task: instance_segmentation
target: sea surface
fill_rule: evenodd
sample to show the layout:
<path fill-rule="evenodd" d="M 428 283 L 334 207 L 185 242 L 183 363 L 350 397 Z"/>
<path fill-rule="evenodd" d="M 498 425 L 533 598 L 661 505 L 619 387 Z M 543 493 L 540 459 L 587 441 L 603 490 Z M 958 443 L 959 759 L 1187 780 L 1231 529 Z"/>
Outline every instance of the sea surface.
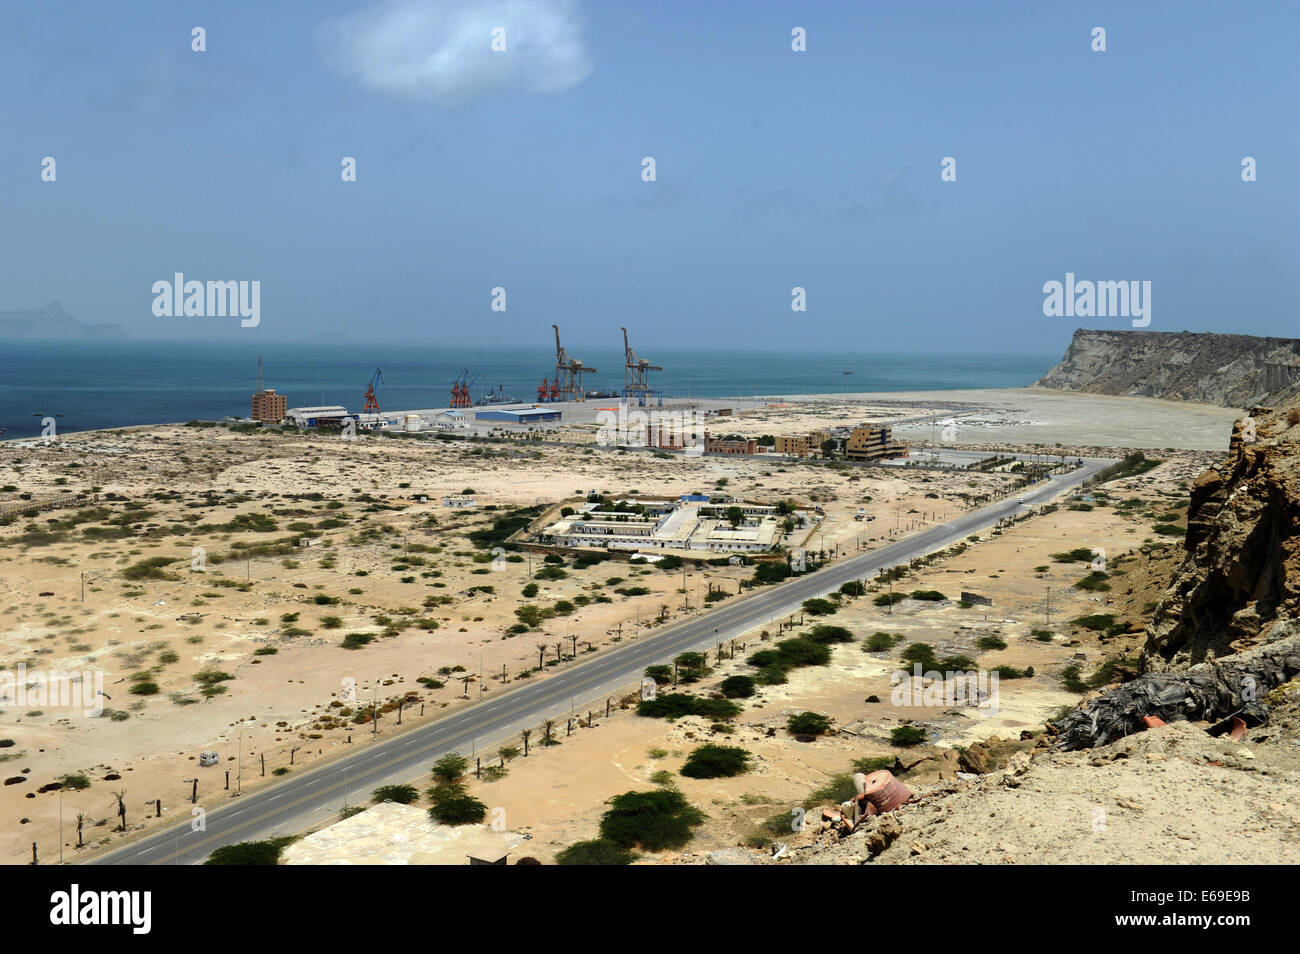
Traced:
<path fill-rule="evenodd" d="M 42 417 L 54 417 L 60 432 L 249 415 L 259 354 L 264 364 L 264 385 L 287 395 L 288 407 L 338 403 L 359 412 L 372 374 L 383 369 L 376 395 L 383 409 L 405 410 L 448 406 L 451 382 L 464 372 L 478 376 L 470 390 L 473 397 L 501 388 L 505 395 L 532 402 L 543 377 L 554 377 L 554 353 L 544 349 L 449 348 L 324 342 L 243 344 L 154 341 L 0 340 L 0 426 L 4 439 L 40 434 Z M 1020 387 L 1031 384 L 1056 363 L 1060 355 L 1032 355 L 734 352 L 665 350 L 644 355 L 667 370 L 651 373 L 652 386 L 676 398 L 790 396 L 803 394 Z M 622 390 L 623 356 L 621 350 L 575 349 L 572 353 L 599 372 L 585 377 L 587 388 Z"/>

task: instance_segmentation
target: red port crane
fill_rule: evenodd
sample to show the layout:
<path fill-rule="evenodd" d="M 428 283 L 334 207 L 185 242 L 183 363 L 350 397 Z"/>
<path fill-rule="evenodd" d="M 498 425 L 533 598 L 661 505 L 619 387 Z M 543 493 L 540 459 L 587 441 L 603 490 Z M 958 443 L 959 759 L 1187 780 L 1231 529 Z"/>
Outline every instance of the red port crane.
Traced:
<path fill-rule="evenodd" d="M 377 367 L 367 387 L 362 413 L 373 413 L 377 414 L 381 413 L 380 407 L 377 401 L 375 390 L 376 384 L 383 384 L 382 370 Z"/>

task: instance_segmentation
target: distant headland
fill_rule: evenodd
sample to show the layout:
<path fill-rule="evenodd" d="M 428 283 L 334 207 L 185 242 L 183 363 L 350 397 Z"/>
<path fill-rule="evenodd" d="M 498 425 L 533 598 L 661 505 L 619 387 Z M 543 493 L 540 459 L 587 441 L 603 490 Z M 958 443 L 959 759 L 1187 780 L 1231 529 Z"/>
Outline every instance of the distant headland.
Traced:
<path fill-rule="evenodd" d="M 67 312 L 59 302 L 52 302 L 42 307 L 32 310 L 0 311 L 0 339 L 125 339 L 128 335 L 119 324 L 83 324 Z"/>

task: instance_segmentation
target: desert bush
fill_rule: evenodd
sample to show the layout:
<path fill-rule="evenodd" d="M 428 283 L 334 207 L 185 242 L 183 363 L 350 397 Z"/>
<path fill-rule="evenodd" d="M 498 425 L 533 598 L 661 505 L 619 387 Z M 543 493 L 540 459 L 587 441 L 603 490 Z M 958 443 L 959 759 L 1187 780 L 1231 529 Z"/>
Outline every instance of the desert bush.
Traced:
<path fill-rule="evenodd" d="M 651 851 L 659 851 L 683 846 L 692 838 L 692 828 L 703 823 L 705 817 L 703 813 L 689 804 L 679 790 L 665 788 L 647 792 L 628 792 L 610 799 L 610 807 L 602 818 L 599 829 L 602 840 L 627 849 L 640 848 Z"/>
<path fill-rule="evenodd" d="M 720 686 L 721 693 L 728 699 L 752 697 L 756 690 L 755 681 L 753 677 L 742 675 L 734 675 L 723 680 Z"/>
<path fill-rule="evenodd" d="M 831 719 L 824 715 L 809 711 L 790 716 L 787 720 L 787 728 L 790 733 L 797 736 L 819 736 L 828 733 L 831 727 Z"/>
<path fill-rule="evenodd" d="M 928 734 L 923 729 L 913 726 L 899 726 L 890 731 L 892 744 L 905 747 L 913 746 L 925 742 Z"/>
<path fill-rule="evenodd" d="M 718 745 L 710 743 L 694 749 L 688 756 L 679 773 L 685 777 L 701 779 L 732 777 L 748 771 L 751 754 L 746 750 L 739 747 Z"/>

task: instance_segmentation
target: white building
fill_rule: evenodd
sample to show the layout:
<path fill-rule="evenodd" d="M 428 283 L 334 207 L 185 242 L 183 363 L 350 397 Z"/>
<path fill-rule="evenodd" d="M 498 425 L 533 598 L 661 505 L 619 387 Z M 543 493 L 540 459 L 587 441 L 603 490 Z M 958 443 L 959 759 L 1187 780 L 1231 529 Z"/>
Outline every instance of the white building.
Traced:
<path fill-rule="evenodd" d="M 762 552 L 770 550 L 778 540 L 781 530 L 781 520 L 774 506 L 744 502 L 683 496 L 677 501 L 626 499 L 615 505 L 624 509 L 602 510 L 599 503 L 589 503 L 575 513 L 562 517 L 539 532 L 538 542 L 562 547 L 649 551 L 656 550 L 703 550 L 715 552 Z M 743 519 L 734 527 L 726 514 L 731 507 L 740 507 Z"/>

